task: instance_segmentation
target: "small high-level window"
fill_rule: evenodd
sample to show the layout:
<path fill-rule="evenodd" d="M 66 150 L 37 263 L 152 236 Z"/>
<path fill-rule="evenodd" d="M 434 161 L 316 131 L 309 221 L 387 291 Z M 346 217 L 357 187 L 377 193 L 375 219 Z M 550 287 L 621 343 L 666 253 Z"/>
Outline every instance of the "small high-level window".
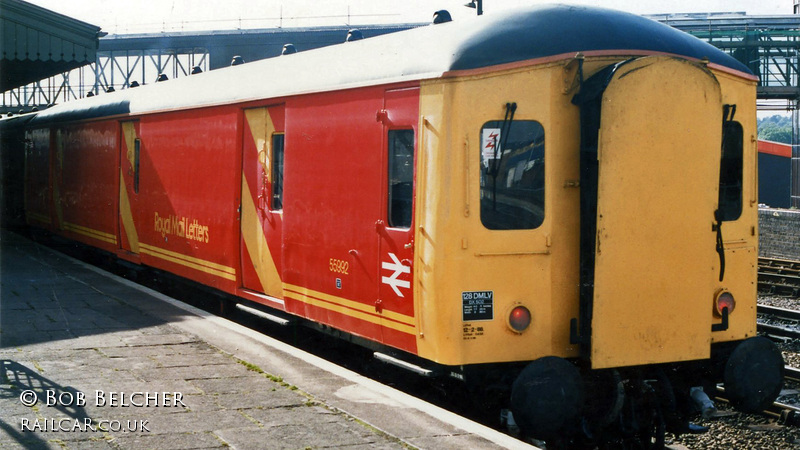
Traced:
<path fill-rule="evenodd" d="M 538 121 L 509 121 L 490 121 L 483 125 L 480 135 L 480 189 L 481 221 L 486 228 L 493 230 L 513 230 L 538 228 L 544 221 L 544 180 L 545 176 L 544 129 Z"/>
<path fill-rule="evenodd" d="M 137 138 L 134 141 L 134 165 L 133 169 L 134 175 L 134 192 L 138 194 L 139 192 L 139 186 L 140 158 L 141 144 L 141 140 Z"/>
<path fill-rule="evenodd" d="M 282 210 L 283 194 L 284 155 L 284 134 L 274 134 L 272 137 L 272 157 L 271 166 L 272 194 L 270 204 L 270 210 Z"/>
<path fill-rule="evenodd" d="M 413 196 L 414 156 L 414 132 L 411 128 L 401 130 L 388 130 L 388 223 L 390 227 L 410 228 L 412 220 Z"/>

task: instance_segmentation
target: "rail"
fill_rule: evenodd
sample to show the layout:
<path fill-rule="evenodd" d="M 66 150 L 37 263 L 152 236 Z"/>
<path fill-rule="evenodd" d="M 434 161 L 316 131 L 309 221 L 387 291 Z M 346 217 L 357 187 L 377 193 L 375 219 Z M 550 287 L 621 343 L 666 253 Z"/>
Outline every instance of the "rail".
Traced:
<path fill-rule="evenodd" d="M 800 297 L 800 261 L 766 258 L 758 258 L 758 291 L 765 294 L 796 297 Z"/>

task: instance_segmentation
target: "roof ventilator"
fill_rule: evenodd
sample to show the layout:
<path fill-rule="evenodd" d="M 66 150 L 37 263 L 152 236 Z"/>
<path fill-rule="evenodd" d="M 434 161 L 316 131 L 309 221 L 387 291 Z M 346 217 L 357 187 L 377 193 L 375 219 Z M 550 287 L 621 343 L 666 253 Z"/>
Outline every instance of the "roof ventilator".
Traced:
<path fill-rule="evenodd" d="M 169 79 L 167 75 L 163 73 L 162 73 L 160 74 L 159 74 L 156 80 L 156 82 L 161 82 L 166 81 Z"/>
<path fill-rule="evenodd" d="M 297 49 L 296 48 L 293 44 L 289 43 L 288 43 L 283 46 L 281 53 L 282 56 L 297 53 Z"/>
<path fill-rule="evenodd" d="M 450 14 L 447 10 L 439 10 L 434 13 L 433 18 L 433 24 L 439 24 L 449 22 L 453 21 L 452 20 L 452 18 Z"/>
<path fill-rule="evenodd" d="M 350 42 L 363 39 L 363 35 L 361 31 L 357 29 L 352 29 L 348 31 L 347 36 L 345 42 Z"/>
<path fill-rule="evenodd" d="M 240 65 L 245 63 L 245 61 L 242 56 L 238 55 L 237 55 L 233 57 L 230 65 L 233 66 Z"/>

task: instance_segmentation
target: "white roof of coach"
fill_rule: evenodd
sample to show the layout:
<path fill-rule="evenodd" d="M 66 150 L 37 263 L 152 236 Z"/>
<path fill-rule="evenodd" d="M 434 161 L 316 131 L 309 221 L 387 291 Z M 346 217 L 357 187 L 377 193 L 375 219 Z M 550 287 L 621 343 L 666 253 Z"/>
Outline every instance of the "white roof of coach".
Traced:
<path fill-rule="evenodd" d="M 461 21 L 427 26 L 220 69 L 57 105 L 39 113 L 34 122 L 61 121 L 126 114 L 138 114 L 283 97 L 301 94 L 440 77 L 450 71 L 485 67 L 583 51 L 602 50 L 620 50 L 620 54 L 634 50 L 682 55 L 697 59 L 708 57 L 711 62 L 749 74 L 744 65 L 709 44 L 668 26 L 633 14 L 582 6 L 544 5 L 517 10 L 506 11 Z"/>

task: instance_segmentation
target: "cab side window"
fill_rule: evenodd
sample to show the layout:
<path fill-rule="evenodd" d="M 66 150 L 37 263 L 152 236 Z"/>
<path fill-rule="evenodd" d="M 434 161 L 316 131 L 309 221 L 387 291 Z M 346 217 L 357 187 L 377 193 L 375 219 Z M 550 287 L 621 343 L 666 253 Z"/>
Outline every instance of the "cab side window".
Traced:
<path fill-rule="evenodd" d="M 489 230 L 516 230 L 537 228 L 543 223 L 544 217 L 545 162 L 544 153 L 544 130 L 541 124 L 535 121 L 512 121 L 503 132 L 503 121 L 491 121 L 484 124 L 480 134 L 481 150 L 480 190 L 481 222 Z"/>
<path fill-rule="evenodd" d="M 737 121 L 728 121 L 723 124 L 722 158 L 720 168 L 719 195 L 718 205 L 722 221 L 732 221 L 737 219 L 741 216 L 742 210 L 743 153 L 743 126 Z"/>

